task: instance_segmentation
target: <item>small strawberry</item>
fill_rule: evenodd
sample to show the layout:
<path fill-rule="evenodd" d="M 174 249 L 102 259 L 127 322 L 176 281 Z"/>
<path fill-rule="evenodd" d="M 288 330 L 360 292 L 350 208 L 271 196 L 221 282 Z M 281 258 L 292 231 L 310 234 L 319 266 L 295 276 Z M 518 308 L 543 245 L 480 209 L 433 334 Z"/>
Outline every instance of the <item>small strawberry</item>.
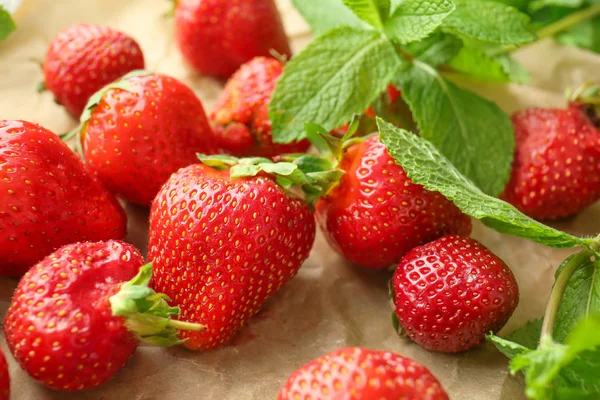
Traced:
<path fill-rule="evenodd" d="M 0 400 L 10 400 L 10 377 L 7 362 L 3 352 L 0 349 Z"/>
<path fill-rule="evenodd" d="M 435 376 L 425 367 L 412 360 L 390 352 L 369 350 L 357 347 L 338 350 L 316 359 L 297 370 L 289 378 L 278 396 L 277 400 L 293 400 L 300 399 L 323 400 L 356 400 L 395 399 L 418 400 L 448 400 L 448 396 Z"/>
<path fill-rule="evenodd" d="M 177 80 L 168 76 L 140 71 L 135 71 L 112 84 L 107 86 L 93 96 L 81 118 L 80 132 L 84 155 L 87 163 L 106 187 L 111 191 L 127 200 L 140 205 L 149 206 L 162 185 L 174 171 L 197 161 L 196 153 L 217 153 L 212 133 L 201 103 L 192 90 Z"/>
<path fill-rule="evenodd" d="M 178 0 L 175 12 L 175 36 L 180 49 L 185 59 L 201 74 L 227 79 L 244 63 L 256 57 L 270 55 L 273 50 L 286 58 L 291 58 L 291 50 L 274 0 Z"/>
<path fill-rule="evenodd" d="M 207 331 L 194 333 L 182 332 L 181 338 L 188 339 L 184 345 L 192 349 L 208 349 L 223 345 L 261 309 L 265 302 L 296 274 L 312 248 L 315 236 L 315 221 L 310 207 L 300 199 L 287 192 L 265 173 L 268 167 L 280 168 L 267 159 L 262 165 L 237 165 L 230 170 L 220 171 L 201 164 L 190 166 L 175 173 L 163 187 L 153 203 L 150 218 L 149 259 L 155 267 L 152 287 L 172 298 L 172 304 L 180 307 L 182 320 L 207 325 Z M 239 169 L 245 175 L 260 175 L 235 178 Z M 226 159 L 221 156 L 212 160 Z"/>
<path fill-rule="evenodd" d="M 123 33 L 105 26 L 78 24 L 69 27 L 61 31 L 55 36 L 50 45 L 43 66 L 45 78 L 44 86 L 53 93 L 57 102 L 65 106 L 68 111 L 75 117 L 80 116 L 89 98 L 104 86 L 133 70 L 144 68 L 144 59 L 141 49 L 134 39 Z"/>
<path fill-rule="evenodd" d="M 0 276 L 20 276 L 36 263 L 59 247 L 80 240 L 103 240 L 124 238 L 126 230 L 126 215 L 116 200 L 87 170 L 79 158 L 53 133 L 35 124 L 22 121 L 0 121 Z"/>
<path fill-rule="evenodd" d="M 529 216 L 539 220 L 550 220 L 569 216 L 575 214 L 600 199 L 600 133 L 579 104 L 572 103 L 565 109 L 550 109 L 532 108 L 513 114 L 512 121 L 515 128 L 516 148 L 511 177 L 501 197 Z"/>
<path fill-rule="evenodd" d="M 412 183 L 404 171 L 388 153 L 384 145 L 379 142 L 375 135 L 361 142 L 348 147 L 342 157 L 339 168 L 345 172 L 338 184 L 316 203 L 316 217 L 329 242 L 339 253 L 352 262 L 364 267 L 375 269 L 384 269 L 396 264 L 412 248 L 450 233 L 468 235 L 472 229 L 469 217 L 464 214 L 451 202 L 438 193 L 425 190 L 422 186 Z"/>
<path fill-rule="evenodd" d="M 10 350 L 23 369 L 36 380 L 53 389 L 65 391 L 76 391 L 95 387 L 107 381 L 121 369 L 136 349 L 139 340 L 159 345 L 170 345 L 179 343 L 176 328 L 198 329 L 202 327 L 171 320 L 171 316 L 177 315 L 179 309 L 168 307 L 164 295 L 157 294 L 147 287 L 152 271 L 149 265 L 142 267 L 143 259 L 139 252 L 131 245 L 116 241 L 92 243 L 78 243 L 65 246 L 43 260 L 24 275 L 18 285 L 4 323 L 4 332 Z"/>
<path fill-rule="evenodd" d="M 428 350 L 444 352 L 458 352 L 468 350 L 484 342 L 486 334 L 500 330 L 506 323 L 517 306 L 519 299 L 519 291 L 517 283 L 511 271 L 505 263 L 484 246 L 475 240 L 455 235 L 449 235 L 412 250 L 402 258 L 391 282 L 392 299 L 395 307 L 395 315 L 404 332 L 414 341 Z"/>
<path fill-rule="evenodd" d="M 272 142 L 271 123 L 268 116 L 269 102 L 277 80 L 283 70 L 283 63 L 273 58 L 257 57 L 245 64 L 230 78 L 216 104 L 211 117 L 212 124 L 220 147 L 227 153 L 239 157 L 253 156 L 270 157 L 285 153 L 303 153 L 310 147 L 310 142 L 306 140 L 289 144 L 280 144 Z"/>

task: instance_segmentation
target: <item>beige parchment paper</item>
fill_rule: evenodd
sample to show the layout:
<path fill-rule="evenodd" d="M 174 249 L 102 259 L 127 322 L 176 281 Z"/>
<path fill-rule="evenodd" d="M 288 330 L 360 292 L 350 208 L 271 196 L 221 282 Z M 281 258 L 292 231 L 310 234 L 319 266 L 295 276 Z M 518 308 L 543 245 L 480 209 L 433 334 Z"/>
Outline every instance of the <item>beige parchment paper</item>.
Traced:
<path fill-rule="evenodd" d="M 78 394 L 59 393 L 45 389 L 28 377 L 9 356 L 13 400 L 78 399 L 95 400 L 185 400 L 189 399 L 232 400 L 273 400 L 289 374 L 302 364 L 340 347 L 355 346 L 390 350 L 415 359 L 431 369 L 454 400 L 523 399 L 522 378 L 509 376 L 505 358 L 489 344 L 458 356 L 431 353 L 395 336 L 391 323 L 386 284 L 391 274 L 366 271 L 350 265 L 333 252 L 319 234 L 313 251 L 298 275 L 274 297 L 232 344 L 215 351 L 194 353 L 183 348 L 165 349 L 141 346 L 119 375 L 102 387 Z M 137 39 L 143 49 L 148 69 L 172 75 L 192 86 L 208 112 L 221 88 L 221 83 L 197 75 L 184 64 L 172 40 L 172 19 L 163 17 L 171 5 L 165 0 L 25 0 L 14 16 L 19 29 L 0 45 L 0 119 L 24 119 L 38 123 L 58 133 L 72 129 L 76 124 L 62 108 L 55 104 L 50 93 L 37 94 L 35 89 L 42 76 L 39 66 L 31 59 L 43 59 L 48 44 L 58 30 L 70 24 L 83 22 L 109 25 L 128 33 Z M 600 57 L 546 41 L 520 51 L 517 56 L 535 77 L 529 86 L 468 85 L 473 89 L 496 101 L 508 112 L 531 106 L 562 106 L 564 89 L 591 79 L 599 79 Z M 501 235 L 475 222 L 473 236 L 490 248 L 512 267 L 521 288 L 520 305 L 503 332 L 508 332 L 520 326 L 528 319 L 542 315 L 553 279 L 554 270 L 571 251 L 555 250 L 514 237 Z M 299 50 L 311 40 L 309 28 L 287 0 L 280 0 L 278 4 L 295 51 Z M 569 220 L 554 225 L 575 234 L 590 235 L 600 232 L 600 206 L 596 205 Z M 129 241 L 145 251 L 148 210 L 128 206 L 129 222 Z M 0 317 L 3 317 L 16 284 L 16 280 L 0 279 Z M 0 346 L 7 352 L 3 337 Z"/>

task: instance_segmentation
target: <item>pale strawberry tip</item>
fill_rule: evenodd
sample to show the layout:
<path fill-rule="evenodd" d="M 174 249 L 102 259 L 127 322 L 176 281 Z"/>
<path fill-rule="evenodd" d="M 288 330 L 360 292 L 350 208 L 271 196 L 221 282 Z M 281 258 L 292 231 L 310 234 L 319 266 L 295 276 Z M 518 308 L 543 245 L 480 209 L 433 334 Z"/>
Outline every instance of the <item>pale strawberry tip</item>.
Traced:
<path fill-rule="evenodd" d="M 180 315 L 180 307 L 171 307 L 167 302 L 171 300 L 167 295 L 156 292 L 148 286 L 152 276 L 152 264 L 150 263 L 141 267 L 139 273 L 132 279 L 122 285 L 118 293 L 109 298 L 113 315 L 124 317 L 126 327 L 141 341 L 163 347 L 168 347 L 183 343 L 185 340 L 179 339 L 178 334 L 180 330 L 197 331 L 205 330 L 207 326 L 171 319 Z"/>

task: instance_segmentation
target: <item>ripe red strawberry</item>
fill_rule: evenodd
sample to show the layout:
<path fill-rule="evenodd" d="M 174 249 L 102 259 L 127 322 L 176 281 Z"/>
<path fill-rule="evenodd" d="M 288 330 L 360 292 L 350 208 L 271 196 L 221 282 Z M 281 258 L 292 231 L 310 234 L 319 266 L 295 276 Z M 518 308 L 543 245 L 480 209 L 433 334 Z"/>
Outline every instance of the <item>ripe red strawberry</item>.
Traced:
<path fill-rule="evenodd" d="M 321 357 L 303 366 L 291 375 L 276 400 L 293 400 L 300 399 L 323 400 L 332 400 L 343 399 L 347 400 L 392 399 L 423 400 L 448 400 L 448 396 L 435 376 L 425 367 L 412 360 L 391 352 L 368 350 L 363 348 L 356 347 L 338 350 Z"/>
<path fill-rule="evenodd" d="M 231 179 L 228 171 L 219 171 L 204 165 L 193 165 L 179 171 L 164 185 L 153 204 L 150 217 L 149 259 L 154 266 L 153 288 L 172 297 L 172 304 L 181 307 L 181 320 L 207 325 L 207 331 L 194 333 L 182 332 L 181 339 L 189 339 L 184 344 L 191 349 L 205 349 L 217 347 L 229 341 L 263 305 L 278 290 L 296 274 L 312 248 L 315 235 L 315 223 L 311 210 L 307 204 L 282 189 L 270 177 L 264 176 Z"/>
<path fill-rule="evenodd" d="M 4 354 L 0 349 L 0 400 L 10 400 L 10 378 L 9 374 L 8 365 Z"/>
<path fill-rule="evenodd" d="M 270 157 L 286 153 L 303 153 L 311 146 L 308 140 L 287 144 L 274 143 L 272 139 L 271 124 L 268 115 L 269 102 L 277 80 L 283 70 L 283 63 L 273 58 L 258 57 L 243 65 L 228 81 L 211 115 L 212 124 L 220 147 L 227 153 L 239 157 L 255 156 Z"/>
<path fill-rule="evenodd" d="M 146 286 L 151 276 L 151 266 L 142 267 L 143 259 L 139 252 L 131 245 L 116 241 L 91 243 L 78 243 L 65 246 L 43 260 L 24 275 L 18 285 L 4 323 L 4 332 L 10 350 L 23 369 L 36 380 L 53 389 L 65 391 L 73 391 L 91 388 L 104 383 L 121 369 L 136 349 L 139 339 L 156 344 L 167 345 L 179 343 L 176 331 L 172 326 L 179 326 L 179 321 L 170 321 L 168 317 L 176 315 L 178 310 L 170 308 L 160 296 Z M 145 313 L 151 306 L 152 313 Z"/>
<path fill-rule="evenodd" d="M 272 50 L 286 57 L 291 58 L 291 51 L 279 13 L 273 0 L 178 0 L 175 12 L 175 33 L 177 42 L 185 59 L 201 74 L 227 79 L 244 63 L 257 56 L 269 56 Z"/>
<path fill-rule="evenodd" d="M 392 280 L 391 287 L 395 313 L 404 332 L 414 341 L 428 350 L 444 352 L 458 352 L 470 349 L 484 342 L 486 334 L 500 330 L 506 323 L 517 306 L 519 299 L 518 285 L 511 271 L 505 263 L 484 246 L 475 240 L 455 235 L 448 235 L 425 245 L 415 248 L 402 258 Z"/>
<path fill-rule="evenodd" d="M 472 229 L 470 219 L 448 200 L 438 193 L 425 190 L 422 186 L 413 184 L 402 169 L 391 157 L 375 135 L 358 144 L 349 147 L 343 157 L 339 166 L 345 173 L 337 186 L 316 203 L 316 217 L 329 242 L 339 253 L 352 262 L 364 267 L 375 269 L 383 269 L 396 264 L 404 254 L 414 247 L 450 233 L 468 235 Z"/>
<path fill-rule="evenodd" d="M 52 41 L 48 50 L 43 66 L 45 78 L 45 87 L 53 93 L 57 102 L 65 106 L 68 111 L 75 117 L 80 116 L 89 98 L 104 86 L 133 70 L 144 68 L 144 59 L 141 49 L 135 40 L 122 32 L 116 31 L 106 26 L 79 24 L 69 27 L 59 32 Z"/>
<path fill-rule="evenodd" d="M 93 97 L 88 105 L 89 113 L 82 114 L 81 137 L 85 159 L 102 182 L 109 190 L 134 203 L 149 206 L 162 185 L 174 171 L 197 161 L 196 152 L 209 154 L 217 152 L 213 136 L 200 101 L 188 87 L 174 78 L 159 74 L 137 71 L 104 88 Z"/>
<path fill-rule="evenodd" d="M 22 121 L 0 121 L 0 276 L 20 276 L 36 263 L 59 247 L 80 240 L 102 240 L 123 238 L 126 231 L 126 217 L 124 211 L 113 196 L 87 171 L 79 158 L 53 133 L 37 125 Z"/>
<path fill-rule="evenodd" d="M 575 214 L 600 199 L 600 133 L 579 105 L 572 104 L 566 109 L 547 109 L 533 108 L 516 113 L 512 118 L 517 143 L 511 178 L 501 197 L 532 218 L 543 220 L 557 219 Z"/>

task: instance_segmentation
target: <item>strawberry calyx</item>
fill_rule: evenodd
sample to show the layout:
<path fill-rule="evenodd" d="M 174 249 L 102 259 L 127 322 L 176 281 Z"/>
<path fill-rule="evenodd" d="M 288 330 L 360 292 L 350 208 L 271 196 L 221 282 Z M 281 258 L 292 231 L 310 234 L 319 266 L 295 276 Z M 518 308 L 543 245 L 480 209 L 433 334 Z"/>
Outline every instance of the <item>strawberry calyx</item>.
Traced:
<path fill-rule="evenodd" d="M 574 91 L 568 90 L 566 94 L 569 105 L 573 105 L 581 109 L 588 117 L 596 127 L 600 127 L 600 84 L 597 82 L 586 82 Z"/>
<path fill-rule="evenodd" d="M 132 279 L 121 286 L 119 292 L 109 298 L 113 315 L 123 317 L 127 328 L 134 334 L 138 340 L 158 346 L 167 347 L 183 343 L 185 341 L 178 338 L 178 330 L 200 331 L 205 330 L 207 326 L 171 319 L 178 316 L 180 312 L 179 307 L 170 307 L 167 302 L 171 299 L 165 294 L 157 293 L 148 286 L 152 276 L 152 263 L 141 267 L 139 273 Z"/>
<path fill-rule="evenodd" d="M 313 205 L 319 197 L 328 192 L 332 186 L 338 181 L 344 172 L 335 168 L 328 160 L 313 155 L 303 154 L 292 154 L 279 156 L 277 162 L 267 158 L 257 157 L 241 158 L 225 155 L 208 155 L 198 154 L 199 160 L 204 164 L 219 170 L 229 169 L 231 178 L 239 178 L 266 175 L 272 177 L 283 189 L 290 189 L 294 187 L 300 187 L 305 195 L 305 199 L 309 204 Z"/>

